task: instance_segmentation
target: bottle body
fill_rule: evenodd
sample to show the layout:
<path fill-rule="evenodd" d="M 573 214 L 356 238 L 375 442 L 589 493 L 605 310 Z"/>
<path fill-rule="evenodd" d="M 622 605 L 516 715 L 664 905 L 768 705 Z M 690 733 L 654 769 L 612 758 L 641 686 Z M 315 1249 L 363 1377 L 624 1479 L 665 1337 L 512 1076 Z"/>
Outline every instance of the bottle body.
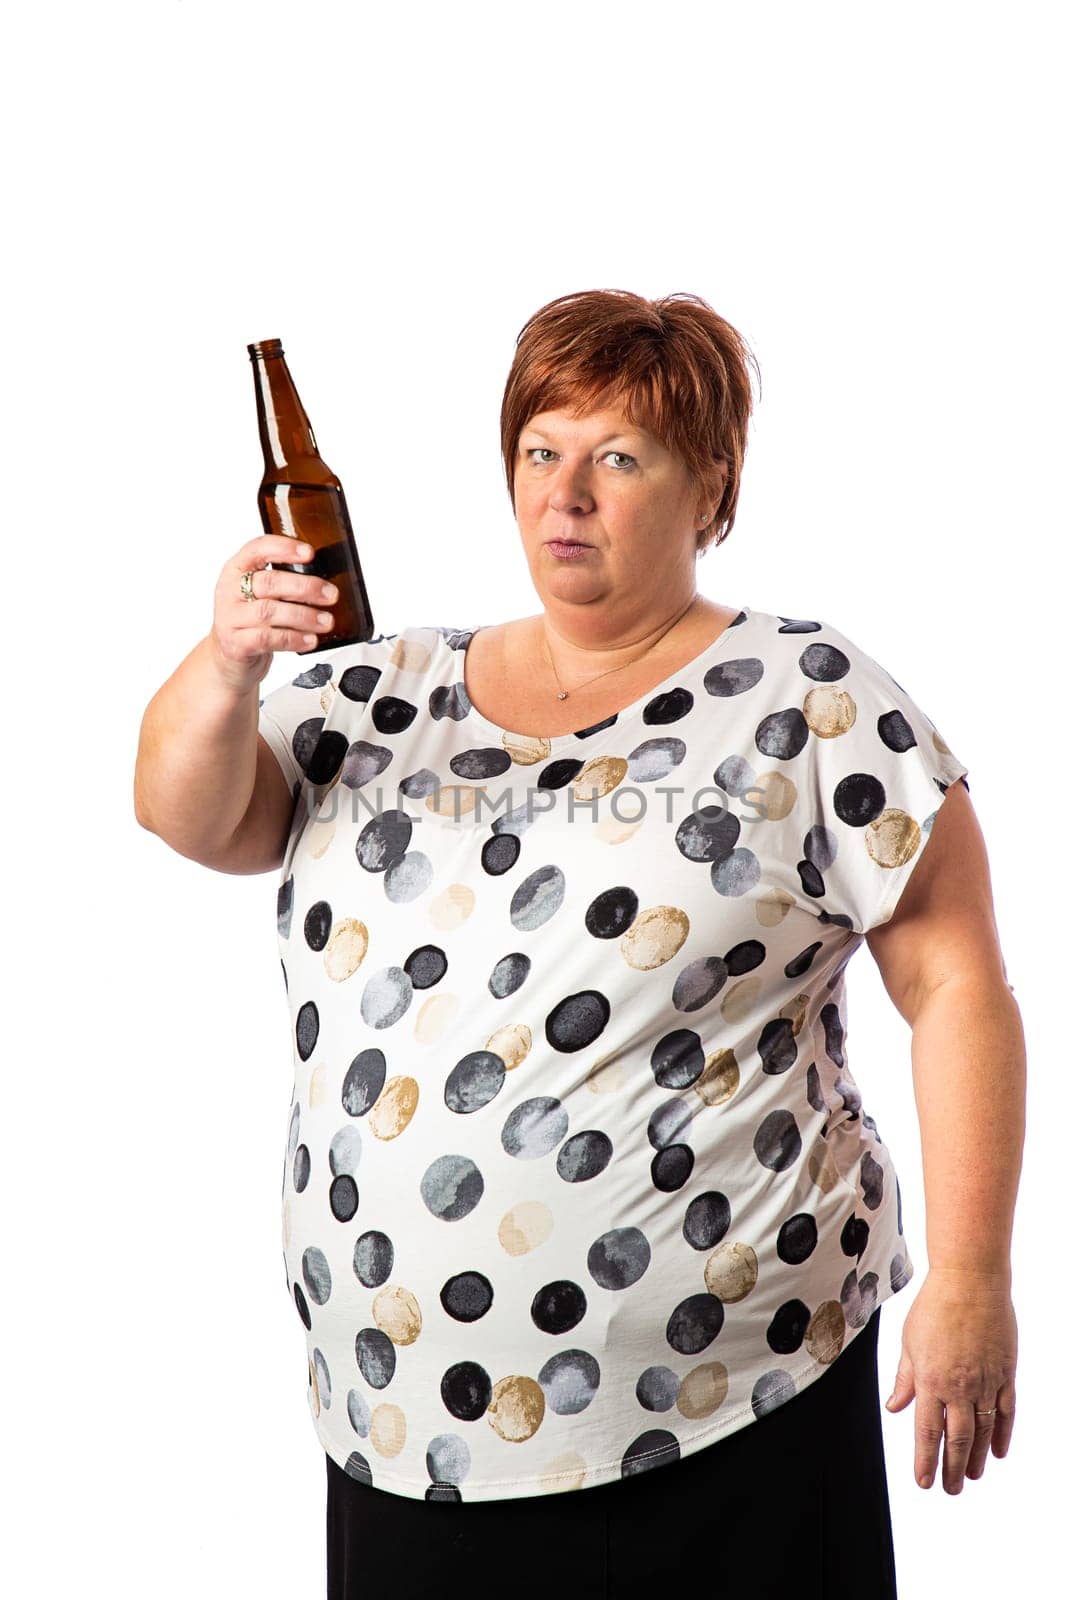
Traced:
<path fill-rule="evenodd" d="M 329 606 L 335 620 L 331 631 L 319 636 L 316 646 L 304 655 L 370 639 L 374 632 L 373 616 L 342 484 L 320 456 L 311 426 L 298 395 L 279 340 L 268 340 L 247 346 L 253 368 L 259 425 L 265 468 L 257 499 L 264 532 L 284 535 L 311 545 L 315 553 L 308 562 L 270 563 L 274 567 L 300 574 L 312 574 L 336 585 L 339 598 Z"/>

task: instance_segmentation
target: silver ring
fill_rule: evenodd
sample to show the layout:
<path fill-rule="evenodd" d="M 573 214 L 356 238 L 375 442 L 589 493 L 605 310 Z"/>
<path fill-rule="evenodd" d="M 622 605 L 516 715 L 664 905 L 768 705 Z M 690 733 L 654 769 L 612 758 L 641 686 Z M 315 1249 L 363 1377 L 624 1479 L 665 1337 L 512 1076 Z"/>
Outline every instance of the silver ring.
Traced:
<path fill-rule="evenodd" d="M 976 1410 L 975 1414 L 978 1416 L 992 1416 L 997 1414 L 997 1406 L 987 1411 Z"/>

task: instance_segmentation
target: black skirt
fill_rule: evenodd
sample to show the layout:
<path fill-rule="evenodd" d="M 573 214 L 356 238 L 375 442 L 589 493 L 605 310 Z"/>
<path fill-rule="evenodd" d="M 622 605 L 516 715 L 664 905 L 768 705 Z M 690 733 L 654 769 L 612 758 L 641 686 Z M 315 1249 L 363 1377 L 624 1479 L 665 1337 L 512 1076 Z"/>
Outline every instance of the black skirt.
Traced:
<path fill-rule="evenodd" d="M 877 1348 L 879 1307 L 864 1329 L 813 1384 L 764 1416 L 676 1461 L 589 1488 L 467 1504 L 409 1498 L 354 1480 L 327 1455 L 327 1600 L 403 1600 L 408 1597 L 474 1600 L 490 1595 L 509 1600 L 579 1597 L 583 1600 L 647 1600 L 666 1591 L 679 1600 L 754 1600 L 774 1594 L 793 1600 L 896 1599 L 896 1584 L 878 1381 Z"/>

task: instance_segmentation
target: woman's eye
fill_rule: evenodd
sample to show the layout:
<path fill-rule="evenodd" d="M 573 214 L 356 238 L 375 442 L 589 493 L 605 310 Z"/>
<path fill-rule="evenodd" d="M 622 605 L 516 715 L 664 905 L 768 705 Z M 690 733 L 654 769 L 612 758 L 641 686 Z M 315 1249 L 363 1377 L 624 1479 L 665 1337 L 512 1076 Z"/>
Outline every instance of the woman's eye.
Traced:
<path fill-rule="evenodd" d="M 536 458 L 541 455 L 551 455 L 555 453 L 546 447 L 532 447 L 526 451 L 528 456 Z M 629 463 L 633 462 L 634 458 L 626 453 L 622 452 L 612 451 L 608 455 L 617 457 L 622 459 Z M 545 464 L 539 461 L 534 464 Z M 629 470 L 625 468 L 623 470 Z"/>

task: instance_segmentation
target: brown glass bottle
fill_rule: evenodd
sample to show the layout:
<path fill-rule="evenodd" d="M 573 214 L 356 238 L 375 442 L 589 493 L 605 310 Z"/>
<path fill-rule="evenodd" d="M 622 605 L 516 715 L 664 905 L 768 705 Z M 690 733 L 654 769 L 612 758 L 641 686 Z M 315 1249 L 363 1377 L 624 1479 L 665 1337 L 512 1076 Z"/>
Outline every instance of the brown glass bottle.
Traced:
<path fill-rule="evenodd" d="M 273 568 L 303 574 L 313 574 L 336 585 L 339 598 L 328 607 L 333 613 L 334 627 L 319 637 L 315 648 L 301 651 L 301 656 L 372 638 L 373 618 L 342 485 L 320 456 L 311 425 L 298 395 L 279 339 L 268 339 L 247 346 L 253 369 L 259 427 L 265 467 L 257 498 L 265 533 L 285 535 L 311 545 L 315 553 L 310 562 L 270 563 Z"/>

